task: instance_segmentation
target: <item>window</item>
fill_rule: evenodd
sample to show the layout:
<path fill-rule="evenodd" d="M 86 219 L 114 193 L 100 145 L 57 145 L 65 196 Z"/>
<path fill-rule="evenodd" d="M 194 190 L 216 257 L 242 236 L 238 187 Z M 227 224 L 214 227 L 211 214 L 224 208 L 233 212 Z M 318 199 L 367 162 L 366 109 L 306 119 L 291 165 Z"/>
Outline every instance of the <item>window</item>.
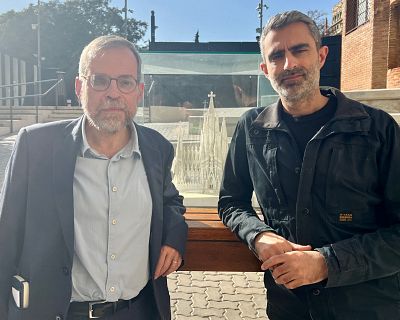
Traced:
<path fill-rule="evenodd" d="M 353 30 L 359 26 L 369 21 L 369 1 L 367 0 L 348 0 L 347 3 L 346 26 L 346 32 L 349 32 Z"/>
<path fill-rule="evenodd" d="M 368 0 L 358 0 L 357 20 L 357 26 L 363 24 L 368 21 Z"/>

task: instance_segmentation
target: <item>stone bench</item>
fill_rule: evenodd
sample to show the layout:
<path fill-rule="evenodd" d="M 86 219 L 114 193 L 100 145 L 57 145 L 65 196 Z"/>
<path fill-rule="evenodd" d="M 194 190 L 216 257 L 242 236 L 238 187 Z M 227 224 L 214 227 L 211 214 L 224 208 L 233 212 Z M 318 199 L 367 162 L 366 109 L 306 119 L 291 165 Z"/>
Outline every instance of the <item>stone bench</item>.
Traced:
<path fill-rule="evenodd" d="M 188 240 L 184 260 L 184 266 L 179 270 L 194 271 L 215 271 L 238 272 L 261 272 L 260 266 L 261 264 L 258 260 L 245 244 L 238 240 L 236 236 L 222 223 L 218 216 L 216 208 L 187 208 L 185 215 L 186 220 L 189 226 Z"/>

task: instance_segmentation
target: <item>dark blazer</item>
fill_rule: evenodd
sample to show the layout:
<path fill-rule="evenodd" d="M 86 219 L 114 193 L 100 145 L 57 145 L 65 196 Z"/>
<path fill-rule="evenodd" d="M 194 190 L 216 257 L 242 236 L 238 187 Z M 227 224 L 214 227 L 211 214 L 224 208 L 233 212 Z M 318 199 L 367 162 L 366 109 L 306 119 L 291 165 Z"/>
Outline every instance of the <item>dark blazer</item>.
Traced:
<path fill-rule="evenodd" d="M 81 130 L 82 118 L 30 126 L 22 129 L 18 135 L 6 172 L 0 200 L 0 320 L 36 320 L 65 319 L 71 296 L 71 272 L 73 260 L 74 242 L 73 179 L 77 154 L 82 142 Z M 150 238 L 150 271 L 153 276 L 162 245 L 168 245 L 178 250 L 183 257 L 187 233 L 187 225 L 184 220 L 183 200 L 172 183 L 170 170 L 174 152 L 171 144 L 156 131 L 136 124 L 140 148 L 151 193 L 153 205 Z M 28 309 L 18 310 L 11 295 L 11 279 L 14 274 L 19 274 L 30 282 L 30 304 Z M 166 278 L 161 277 L 153 281 L 154 293 L 159 311 L 163 319 L 170 319 L 170 304 Z"/>

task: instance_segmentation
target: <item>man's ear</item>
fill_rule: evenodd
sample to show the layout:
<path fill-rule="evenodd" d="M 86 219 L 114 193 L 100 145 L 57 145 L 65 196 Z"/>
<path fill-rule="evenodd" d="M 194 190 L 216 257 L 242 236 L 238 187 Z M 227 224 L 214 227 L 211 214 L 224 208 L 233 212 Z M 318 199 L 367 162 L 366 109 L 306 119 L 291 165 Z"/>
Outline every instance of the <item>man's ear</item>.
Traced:
<path fill-rule="evenodd" d="M 324 66 L 326 59 L 328 55 L 329 49 L 327 46 L 322 46 L 318 51 L 319 56 L 320 70 Z"/>
<path fill-rule="evenodd" d="M 80 101 L 80 97 L 82 86 L 82 82 L 79 78 L 78 75 L 75 79 L 75 91 L 76 95 Z"/>
<path fill-rule="evenodd" d="M 261 64 L 260 62 L 260 67 L 263 72 L 268 79 L 268 70 L 266 65 L 263 61 Z"/>

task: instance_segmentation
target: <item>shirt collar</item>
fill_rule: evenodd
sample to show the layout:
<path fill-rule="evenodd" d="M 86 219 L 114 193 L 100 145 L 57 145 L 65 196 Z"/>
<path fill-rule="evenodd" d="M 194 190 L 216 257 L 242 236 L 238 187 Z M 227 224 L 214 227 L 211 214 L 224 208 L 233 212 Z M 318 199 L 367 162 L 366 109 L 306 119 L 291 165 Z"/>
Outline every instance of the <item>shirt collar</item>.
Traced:
<path fill-rule="evenodd" d="M 111 158 L 118 160 L 121 158 L 128 158 L 133 156 L 141 158 L 141 154 L 139 146 L 137 131 L 133 119 L 130 125 L 131 136 L 129 142 L 119 151 Z M 108 159 L 107 157 L 98 153 L 95 149 L 91 148 L 87 140 L 85 126 L 87 120 L 88 122 L 86 115 L 83 118 L 81 129 L 82 133 L 82 137 L 81 156 L 85 158 L 90 158 L 94 157 L 95 158 Z"/>

